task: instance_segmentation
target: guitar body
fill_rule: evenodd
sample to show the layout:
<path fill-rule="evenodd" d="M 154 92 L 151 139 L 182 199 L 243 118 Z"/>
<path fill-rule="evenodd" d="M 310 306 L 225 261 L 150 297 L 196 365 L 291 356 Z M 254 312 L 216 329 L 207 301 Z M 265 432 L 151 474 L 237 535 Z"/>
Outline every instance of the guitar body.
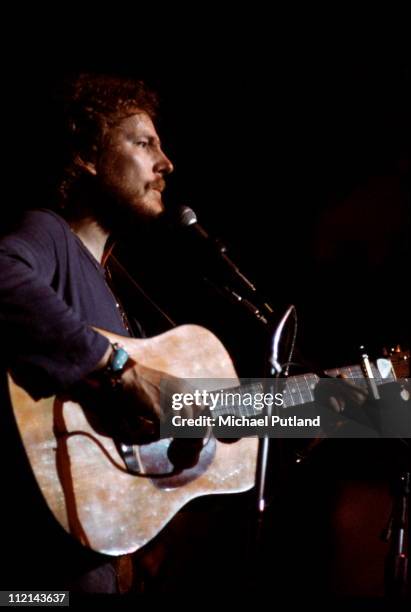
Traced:
<path fill-rule="evenodd" d="M 192 499 L 203 495 L 241 492 L 250 489 L 254 484 L 258 441 L 254 438 L 243 439 L 233 444 L 224 444 L 212 438 L 204 445 L 196 465 L 177 474 L 170 475 L 172 468 L 167 453 L 171 440 L 162 440 L 132 448 L 134 458 L 142 475 L 133 474 L 128 471 L 116 444 L 110 436 L 97 433 L 79 404 L 56 397 L 35 401 L 9 377 L 10 396 L 16 420 L 25 449 L 39 486 L 54 516 L 67 531 L 85 545 L 96 551 L 113 556 L 134 552 L 154 538 L 179 510 Z M 233 385 L 237 378 L 231 359 L 221 342 L 208 330 L 194 325 L 185 325 L 150 339 L 123 338 L 104 332 L 112 341 L 120 341 L 135 361 L 145 367 L 180 378 L 210 378 L 227 379 L 227 387 Z M 219 388 L 224 387 L 219 379 Z"/>

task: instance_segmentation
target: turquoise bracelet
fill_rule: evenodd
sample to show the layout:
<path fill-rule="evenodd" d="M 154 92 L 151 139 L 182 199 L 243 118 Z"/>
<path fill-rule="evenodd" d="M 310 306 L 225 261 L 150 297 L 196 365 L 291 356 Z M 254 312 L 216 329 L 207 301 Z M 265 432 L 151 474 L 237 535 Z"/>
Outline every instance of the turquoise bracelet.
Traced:
<path fill-rule="evenodd" d="M 129 358 L 129 355 L 125 349 L 121 347 L 118 343 L 113 343 L 113 352 L 108 366 L 109 370 L 113 373 L 118 373 L 122 371 Z"/>
<path fill-rule="evenodd" d="M 108 364 L 106 367 L 104 372 L 110 381 L 113 387 L 114 386 L 118 385 L 120 382 L 121 375 L 127 362 L 129 359 L 129 355 L 126 350 L 117 343 L 112 343 L 113 351 Z"/>

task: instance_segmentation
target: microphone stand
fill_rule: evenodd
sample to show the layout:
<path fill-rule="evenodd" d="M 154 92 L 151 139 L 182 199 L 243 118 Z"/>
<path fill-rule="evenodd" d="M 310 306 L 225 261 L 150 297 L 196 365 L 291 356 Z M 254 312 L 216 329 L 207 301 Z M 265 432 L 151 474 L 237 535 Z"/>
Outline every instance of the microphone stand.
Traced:
<path fill-rule="evenodd" d="M 265 377 L 273 379 L 270 388 L 270 393 L 274 396 L 278 392 L 280 376 L 287 377 L 289 364 L 291 360 L 294 349 L 297 327 L 296 310 L 294 305 L 290 305 L 271 335 L 270 354 L 267 363 Z M 268 506 L 267 499 L 267 481 L 268 463 L 270 451 L 270 437 L 267 432 L 263 437 L 259 438 L 256 473 L 256 498 L 255 502 L 256 518 L 256 525 L 254 541 L 253 560 L 255 586 L 257 587 L 258 573 L 264 564 L 260 562 L 261 552 L 266 515 Z M 289 355 L 284 368 L 280 363 L 280 346 L 285 326 L 287 322 L 293 313 L 295 321 L 294 331 Z M 273 413 L 273 405 L 268 405 L 265 412 L 270 423 Z M 277 446 L 278 455 L 280 466 L 281 464 L 281 446 Z M 277 440 L 278 445 L 281 442 Z M 285 382 L 285 378 L 281 379 Z"/>
<path fill-rule="evenodd" d="M 270 391 L 274 397 L 277 391 L 278 381 L 281 375 L 287 377 L 290 364 L 295 345 L 297 329 L 297 322 L 296 309 L 294 305 L 290 305 L 270 336 L 270 349 L 269 358 L 266 367 L 265 378 L 273 379 Z M 254 586 L 257 588 L 260 567 L 261 547 L 267 507 L 267 475 L 270 446 L 270 438 L 268 433 L 259 439 L 257 456 L 256 477 L 255 483 L 256 489 L 256 525 L 254 535 L 252 539 L 250 555 L 252 561 Z M 218 286 L 207 277 L 203 277 L 204 281 L 223 297 L 239 305 L 269 330 L 273 327 L 274 311 L 266 300 L 258 300 L 264 306 L 261 308 L 227 285 Z M 291 315 L 294 315 L 294 328 L 289 355 L 283 368 L 280 362 L 280 346 L 283 336 L 284 329 Z M 238 268 L 225 254 L 225 246 L 219 251 L 235 276 L 247 289 L 257 296 L 255 285 L 241 273 Z M 273 405 L 265 407 L 269 423 L 273 412 Z M 279 455 L 281 464 L 281 448 L 278 447 Z"/>
<path fill-rule="evenodd" d="M 279 378 L 281 374 L 288 376 L 288 370 L 295 344 L 297 327 L 296 309 L 294 305 L 290 305 L 272 333 L 270 354 L 264 378 Z M 260 539 L 266 505 L 266 483 L 269 448 L 269 437 L 266 433 L 259 441 L 256 478 L 257 501 L 256 505 L 257 513 L 257 533 L 256 542 Z M 250 314 L 265 326 L 269 326 L 270 322 L 259 307 L 236 291 L 226 285 L 219 287 L 205 276 L 203 280 L 221 295 L 240 305 Z M 284 373 L 280 361 L 280 344 L 285 326 L 292 313 L 294 315 L 295 323 L 290 354 L 286 362 L 286 367 Z M 236 277 L 249 289 L 257 295 L 255 285 L 246 277 L 226 254 L 226 247 L 216 241 L 218 247 L 217 249 Z M 260 300 L 271 316 L 274 312 L 270 305 L 264 300 Z M 270 421 L 272 414 L 272 406 L 268 406 L 265 413 Z M 271 392 L 275 395 L 276 390 L 272 388 Z"/>
<path fill-rule="evenodd" d="M 264 326 L 268 326 L 269 322 L 267 318 L 263 313 L 261 308 L 227 285 L 219 286 L 217 285 L 207 277 L 203 277 L 203 280 L 217 293 L 227 300 L 240 306 L 255 318 L 258 322 L 263 324 Z M 270 313 L 273 313 L 272 308 Z"/>
<path fill-rule="evenodd" d="M 274 310 L 271 306 L 265 299 L 258 295 L 255 284 L 245 275 L 227 254 L 227 249 L 224 244 L 218 240 L 214 240 L 216 251 L 233 275 L 245 289 L 250 291 L 258 300 L 262 304 L 262 308 L 256 307 L 253 303 L 231 288 L 227 286 L 224 287 L 224 291 L 235 301 L 239 303 L 250 312 L 258 319 L 265 324 L 268 324 L 267 316 L 271 317 L 274 313 Z M 264 316 L 263 310 L 266 312 Z"/>
<path fill-rule="evenodd" d="M 268 360 L 266 377 L 269 378 L 279 379 L 282 373 L 285 377 L 288 375 L 288 364 L 291 360 L 292 352 L 293 354 L 296 334 L 296 310 L 294 305 L 290 305 L 272 334 L 271 343 L 271 352 Z M 270 438 L 266 433 L 259 441 L 259 450 L 258 454 L 256 478 L 257 500 L 256 506 L 258 519 L 258 524 L 262 527 L 264 515 L 267 506 L 266 495 L 266 480 Z M 292 313 L 294 313 L 295 321 L 295 326 L 290 353 L 285 370 L 281 367 L 279 354 L 280 344 L 285 326 L 289 318 Z M 271 387 L 271 392 L 274 396 L 278 391 L 275 387 L 279 385 L 274 382 Z M 272 414 L 272 406 L 268 406 L 266 412 L 270 422 Z"/>

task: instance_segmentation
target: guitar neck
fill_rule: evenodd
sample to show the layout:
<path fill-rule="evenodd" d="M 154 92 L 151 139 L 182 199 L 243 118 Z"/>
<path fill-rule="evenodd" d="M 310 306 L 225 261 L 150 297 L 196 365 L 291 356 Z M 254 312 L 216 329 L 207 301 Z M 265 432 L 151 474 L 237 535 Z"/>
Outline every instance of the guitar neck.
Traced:
<path fill-rule="evenodd" d="M 282 404 L 281 409 L 300 406 L 315 401 L 314 390 L 320 379 L 318 375 L 311 373 L 306 374 L 295 376 L 284 379 L 273 380 L 275 392 L 282 394 Z M 233 413 L 238 415 L 250 417 L 261 416 L 261 410 L 256 409 L 252 401 L 245 403 L 245 398 L 254 397 L 258 394 L 270 392 L 262 383 L 253 383 L 222 391 L 224 398 L 230 393 L 228 405 L 217 405 L 212 412 L 216 416 Z M 367 390 L 369 382 L 359 364 L 325 371 L 325 376 L 335 378 L 340 376 Z M 371 368 L 373 376 L 372 381 L 377 386 L 395 381 L 395 376 L 391 371 L 383 378 L 377 367 L 371 364 Z"/>

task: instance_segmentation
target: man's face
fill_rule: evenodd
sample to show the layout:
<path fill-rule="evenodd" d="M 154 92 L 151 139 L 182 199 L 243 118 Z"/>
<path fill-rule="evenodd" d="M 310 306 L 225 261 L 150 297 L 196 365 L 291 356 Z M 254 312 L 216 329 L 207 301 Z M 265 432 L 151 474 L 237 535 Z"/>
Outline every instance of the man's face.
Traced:
<path fill-rule="evenodd" d="M 144 113 L 138 113 L 121 120 L 118 124 L 108 130 L 97 158 L 95 168 L 100 187 L 111 196 L 118 204 L 117 214 L 123 211 L 141 219 L 149 219 L 157 216 L 163 211 L 162 192 L 165 186 L 164 176 L 173 170 L 172 164 L 162 151 L 158 135 L 150 117 Z"/>

